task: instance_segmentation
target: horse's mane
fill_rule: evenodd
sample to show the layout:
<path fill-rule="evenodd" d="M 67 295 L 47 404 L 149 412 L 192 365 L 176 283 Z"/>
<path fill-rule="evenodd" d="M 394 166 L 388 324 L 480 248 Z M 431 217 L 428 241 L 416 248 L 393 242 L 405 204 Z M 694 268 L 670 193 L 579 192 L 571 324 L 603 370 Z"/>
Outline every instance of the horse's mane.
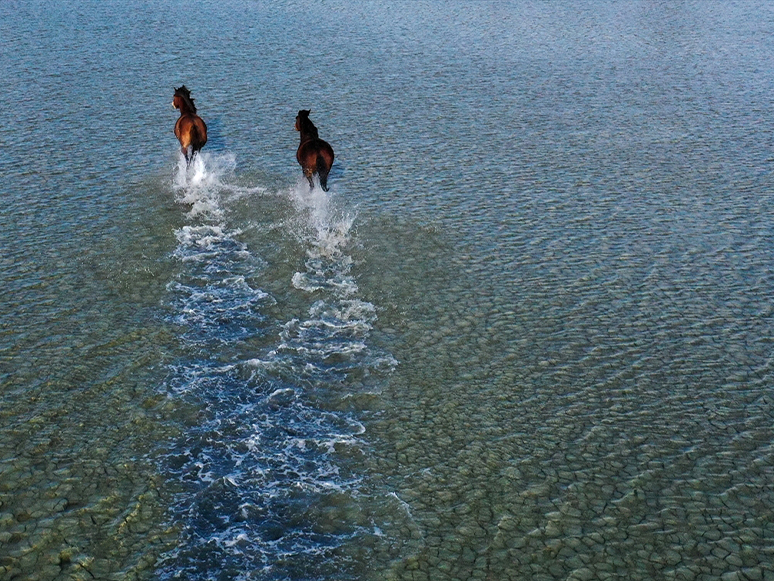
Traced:
<path fill-rule="evenodd" d="M 298 114 L 299 119 L 300 133 L 308 135 L 313 138 L 319 138 L 318 130 L 311 120 L 309 118 L 310 110 L 300 110 Z"/>
<path fill-rule="evenodd" d="M 181 97 L 186 103 L 192 114 L 196 114 L 196 109 L 193 98 L 191 98 L 189 90 L 184 85 L 179 88 L 175 88 L 175 95 Z"/>

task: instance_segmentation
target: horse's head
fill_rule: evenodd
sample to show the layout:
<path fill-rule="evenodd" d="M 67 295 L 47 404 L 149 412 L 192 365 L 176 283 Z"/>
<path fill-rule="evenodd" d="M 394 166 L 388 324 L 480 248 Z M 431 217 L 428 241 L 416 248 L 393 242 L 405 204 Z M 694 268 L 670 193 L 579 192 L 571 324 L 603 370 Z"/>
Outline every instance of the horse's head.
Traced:
<path fill-rule="evenodd" d="M 312 123 L 309 119 L 309 115 L 311 112 L 311 110 L 299 110 L 298 114 L 295 121 L 295 131 L 301 131 L 304 126 L 308 123 Z"/>
<path fill-rule="evenodd" d="M 196 108 L 193 100 L 190 95 L 190 91 L 184 85 L 179 88 L 174 89 L 173 102 L 174 108 L 182 110 L 186 108 L 188 112 L 195 114 L 196 112 Z"/>
<path fill-rule="evenodd" d="M 295 129 L 301 133 L 301 139 L 318 138 L 318 130 L 309 118 L 310 110 L 300 110 L 296 118 Z"/>

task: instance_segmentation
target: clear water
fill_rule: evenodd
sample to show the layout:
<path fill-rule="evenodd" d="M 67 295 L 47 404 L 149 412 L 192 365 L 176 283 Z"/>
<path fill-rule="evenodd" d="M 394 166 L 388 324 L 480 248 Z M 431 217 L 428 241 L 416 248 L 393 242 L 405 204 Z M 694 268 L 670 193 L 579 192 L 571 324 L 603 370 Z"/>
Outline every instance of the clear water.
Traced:
<path fill-rule="evenodd" d="M 774 9 L 766 2 L 317 2 L 215 2 L 0 3 L 0 93 L 4 124 L 0 144 L 0 579 L 774 579 L 774 478 L 772 364 L 774 289 L 771 104 Z M 305 107 L 337 155 L 328 193 L 308 188 L 295 161 L 294 114 Z M 210 130 L 210 141 L 187 172 L 173 136 L 172 88 L 187 84 Z"/>

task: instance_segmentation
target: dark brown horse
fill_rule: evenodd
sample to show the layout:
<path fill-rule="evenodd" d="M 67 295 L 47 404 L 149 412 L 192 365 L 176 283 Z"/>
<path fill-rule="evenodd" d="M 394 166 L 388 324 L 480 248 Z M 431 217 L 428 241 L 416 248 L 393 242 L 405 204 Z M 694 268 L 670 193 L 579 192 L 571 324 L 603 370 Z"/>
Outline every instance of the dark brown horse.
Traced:
<path fill-rule="evenodd" d="M 195 155 L 207 143 L 207 130 L 206 125 L 202 119 L 196 114 L 196 109 L 193 100 L 190 96 L 190 92 L 184 85 L 175 90 L 173 98 L 173 106 L 180 111 L 180 116 L 175 125 L 174 132 L 180 143 L 182 152 L 186 159 L 187 167 L 191 163 Z"/>
<path fill-rule="evenodd" d="M 309 118 L 310 110 L 300 110 L 295 120 L 295 129 L 300 132 L 300 144 L 297 151 L 296 157 L 304 172 L 310 184 L 310 188 L 314 186 L 313 177 L 315 173 L 319 176 L 320 184 L 324 191 L 328 191 L 327 178 L 334 160 L 334 153 L 332 147 L 326 142 L 319 138 L 317 129 Z"/>

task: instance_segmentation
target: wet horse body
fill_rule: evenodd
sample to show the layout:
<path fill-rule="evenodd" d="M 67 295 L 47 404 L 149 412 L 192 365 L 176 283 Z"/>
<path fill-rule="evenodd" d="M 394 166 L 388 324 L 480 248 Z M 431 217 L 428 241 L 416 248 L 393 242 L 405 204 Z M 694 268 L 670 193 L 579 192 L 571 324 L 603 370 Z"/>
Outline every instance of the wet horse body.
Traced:
<path fill-rule="evenodd" d="M 327 179 L 334 160 L 334 153 L 332 147 L 325 141 L 319 138 L 317 129 L 309 118 L 310 110 L 300 110 L 296 118 L 295 129 L 300 132 L 300 142 L 296 156 L 301 167 L 310 184 L 310 188 L 314 186 L 313 178 L 314 174 L 318 175 L 322 189 L 328 192 Z"/>
<path fill-rule="evenodd" d="M 207 128 L 205 122 L 196 113 L 196 108 L 190 95 L 190 91 L 184 86 L 176 89 L 173 98 L 173 106 L 180 111 L 180 116 L 175 125 L 174 132 L 181 145 L 181 150 L 186 160 L 187 166 L 191 163 L 195 155 L 207 143 Z"/>

